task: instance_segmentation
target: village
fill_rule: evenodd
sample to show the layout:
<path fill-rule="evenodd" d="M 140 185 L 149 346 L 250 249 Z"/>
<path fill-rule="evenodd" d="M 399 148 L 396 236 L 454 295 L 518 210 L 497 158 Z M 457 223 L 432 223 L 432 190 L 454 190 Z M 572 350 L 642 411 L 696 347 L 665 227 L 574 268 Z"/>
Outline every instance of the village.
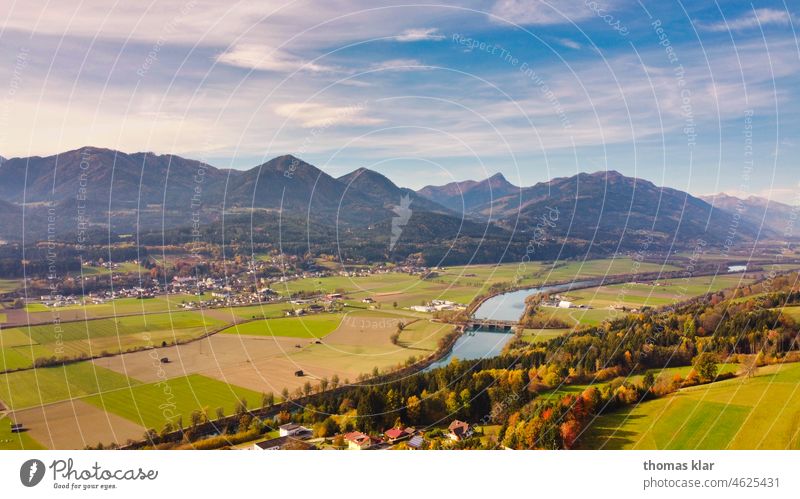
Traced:
<path fill-rule="evenodd" d="M 345 449 L 350 450 L 385 450 L 389 449 L 408 450 L 422 450 L 434 447 L 447 448 L 472 437 L 476 432 L 469 423 L 455 419 L 450 423 L 445 431 L 421 431 L 413 427 L 396 426 L 388 429 L 379 435 L 372 435 L 359 431 L 354 431 L 338 434 L 331 438 L 314 437 L 312 430 L 300 424 L 289 422 L 278 427 L 278 436 L 240 447 L 243 450 L 335 450 Z M 426 434 L 435 434 L 435 437 L 426 437 Z"/>

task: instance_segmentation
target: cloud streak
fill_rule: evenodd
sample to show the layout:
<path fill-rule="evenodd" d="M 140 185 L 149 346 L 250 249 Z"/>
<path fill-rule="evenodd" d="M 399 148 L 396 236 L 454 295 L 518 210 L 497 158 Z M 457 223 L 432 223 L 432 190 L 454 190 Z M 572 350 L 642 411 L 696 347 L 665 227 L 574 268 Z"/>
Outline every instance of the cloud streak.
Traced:
<path fill-rule="evenodd" d="M 790 26 L 792 19 L 791 14 L 786 11 L 768 8 L 759 8 L 754 10 L 734 19 L 721 21 L 707 24 L 702 22 L 695 22 L 702 30 L 714 32 L 735 31 L 740 31 L 752 29 L 762 26 Z"/>

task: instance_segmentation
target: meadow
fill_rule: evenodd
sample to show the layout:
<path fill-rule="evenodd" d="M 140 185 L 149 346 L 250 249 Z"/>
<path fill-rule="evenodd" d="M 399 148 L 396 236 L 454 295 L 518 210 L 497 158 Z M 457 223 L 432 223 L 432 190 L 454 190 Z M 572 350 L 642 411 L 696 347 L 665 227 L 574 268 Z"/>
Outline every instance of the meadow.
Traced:
<path fill-rule="evenodd" d="M 788 306 L 786 307 L 782 307 L 780 310 L 782 313 L 790 317 L 796 321 L 796 322 L 800 322 L 800 306 Z"/>
<path fill-rule="evenodd" d="M 304 316 L 259 320 L 234 325 L 224 330 L 220 334 L 232 334 L 256 336 L 280 336 L 302 338 L 323 338 L 335 330 L 342 323 L 343 314 L 334 314 L 323 313 Z"/>
<path fill-rule="evenodd" d="M 724 274 L 718 275 L 671 279 L 663 279 L 652 282 L 618 284 L 572 291 L 564 294 L 567 300 L 571 301 L 578 305 L 588 305 L 594 308 L 622 307 L 639 308 L 646 306 L 657 307 L 671 304 L 704 294 L 753 282 L 753 280 L 745 277 L 741 274 Z"/>
<path fill-rule="evenodd" d="M 673 395 L 645 402 L 633 407 L 599 417 L 593 422 L 589 431 L 581 440 L 582 448 L 628 449 L 800 449 L 800 397 L 797 390 L 800 385 L 800 363 L 765 366 L 752 378 L 741 377 L 705 385 L 682 389 Z"/>
<path fill-rule="evenodd" d="M 135 385 L 128 390 L 117 390 L 90 396 L 85 401 L 107 411 L 116 414 L 144 427 L 161 430 L 168 421 L 175 424 L 179 415 L 186 427 L 191 421 L 191 413 L 195 411 L 206 411 L 211 418 L 215 417 L 217 408 L 222 407 L 226 415 L 232 414 L 240 400 L 245 400 L 250 408 L 261 405 L 261 394 L 257 392 L 229 384 L 198 374 L 194 374 L 153 383 Z"/>
<path fill-rule="evenodd" d="M 0 416 L 0 450 L 39 450 L 45 448 L 31 436 L 29 432 L 12 433 L 10 429 L 12 421 L 9 418 Z"/>
<path fill-rule="evenodd" d="M 596 309 L 588 309 L 572 308 L 568 309 L 553 307 L 539 307 L 537 314 L 541 317 L 558 319 L 572 327 L 583 325 L 595 326 L 600 325 L 603 321 L 617 317 L 621 317 L 624 313 L 606 308 Z"/>
<path fill-rule="evenodd" d="M 123 389 L 139 382 L 116 372 L 96 366 L 89 361 L 60 366 L 15 372 L 0 375 L 0 400 L 7 408 L 16 410 L 76 398 L 111 390 Z"/>
<path fill-rule="evenodd" d="M 31 367 L 36 358 L 55 356 L 95 356 L 104 353 L 124 352 L 132 349 L 182 341 L 198 337 L 224 326 L 226 322 L 195 312 L 183 311 L 165 314 L 149 314 L 83 321 L 78 321 L 4 329 L 0 333 L 0 366 L 4 370 Z"/>
<path fill-rule="evenodd" d="M 434 299 L 449 300 L 457 303 L 468 304 L 477 296 L 487 292 L 493 284 L 507 283 L 522 287 L 545 283 L 610 275 L 631 273 L 636 269 L 635 262 L 629 258 L 615 258 L 553 264 L 539 262 L 490 264 L 447 267 L 436 271 L 436 275 L 424 280 L 418 276 L 399 273 L 376 274 L 363 277 L 334 276 L 314 279 L 296 280 L 273 285 L 274 289 L 285 296 L 301 291 L 321 293 L 344 292 L 352 299 L 372 298 L 383 307 L 389 306 L 408 307 L 425 303 Z M 647 263 L 639 263 L 638 272 L 648 272 L 680 270 L 676 267 Z"/>
<path fill-rule="evenodd" d="M 524 329 L 521 335 L 521 339 L 526 342 L 533 344 L 548 342 L 549 340 L 569 333 L 572 329 Z"/>

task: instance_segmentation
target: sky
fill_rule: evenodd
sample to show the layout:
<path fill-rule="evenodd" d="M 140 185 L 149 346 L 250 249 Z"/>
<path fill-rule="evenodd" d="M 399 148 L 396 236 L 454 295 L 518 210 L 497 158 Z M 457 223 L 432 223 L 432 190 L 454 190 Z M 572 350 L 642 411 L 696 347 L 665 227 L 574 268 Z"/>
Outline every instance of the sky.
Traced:
<path fill-rule="evenodd" d="M 250 168 L 278 155 L 294 154 L 337 177 L 362 166 L 383 173 L 400 186 L 413 187 L 488 177 L 500 171 L 514 184 L 527 185 L 584 171 L 615 170 L 699 195 L 725 192 L 745 197 L 753 195 L 799 204 L 800 72 L 800 5 L 786 2 L 586 0 L 491 0 L 420 4 L 361 0 L 228 2 L 184 0 L 54 2 L 3 0 L 0 32 L 0 156 L 46 156 L 92 144 L 128 152 L 149 151 L 203 160 L 220 168 Z"/>

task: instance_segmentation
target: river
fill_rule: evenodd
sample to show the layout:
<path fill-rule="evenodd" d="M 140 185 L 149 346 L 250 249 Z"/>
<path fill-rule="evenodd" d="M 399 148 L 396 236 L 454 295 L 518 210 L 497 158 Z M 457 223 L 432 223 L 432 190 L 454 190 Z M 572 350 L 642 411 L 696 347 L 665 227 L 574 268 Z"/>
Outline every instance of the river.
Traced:
<path fill-rule="evenodd" d="M 473 318 L 484 319 L 518 321 L 524 312 L 526 306 L 525 301 L 529 296 L 545 292 L 563 292 L 571 289 L 591 287 L 599 285 L 601 280 L 584 280 L 564 284 L 545 286 L 501 293 L 484 301 L 473 314 Z M 458 338 L 450 352 L 444 357 L 424 370 L 426 371 L 447 365 L 454 358 L 461 360 L 473 360 L 497 356 L 502 352 L 503 348 L 514 336 L 512 332 L 486 331 L 478 329 L 467 331 Z"/>

